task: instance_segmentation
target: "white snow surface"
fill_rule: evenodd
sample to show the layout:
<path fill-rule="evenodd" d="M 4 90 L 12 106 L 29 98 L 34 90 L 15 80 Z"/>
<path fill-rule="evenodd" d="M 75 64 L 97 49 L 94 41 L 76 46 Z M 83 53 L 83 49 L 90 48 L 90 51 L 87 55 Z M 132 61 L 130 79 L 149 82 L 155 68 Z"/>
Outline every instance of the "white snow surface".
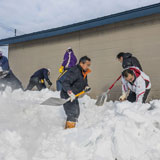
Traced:
<path fill-rule="evenodd" d="M 66 117 L 62 106 L 45 106 L 39 104 L 50 97 L 59 97 L 59 92 L 54 92 L 47 89 L 40 92 L 36 91 L 27 91 L 25 92 L 18 90 L 11 92 L 10 88 L 7 88 L 4 93 L 0 93 L 0 160 L 115 160 L 116 157 L 119 160 L 160 160 L 160 100 L 154 100 L 147 104 L 143 104 L 124 102 L 107 102 L 102 106 L 98 108 L 95 104 L 96 100 L 86 95 L 79 99 L 81 112 L 77 126 L 73 129 L 69 129 L 65 130 L 64 127 Z M 147 109 L 151 107 L 155 108 L 152 111 Z"/>

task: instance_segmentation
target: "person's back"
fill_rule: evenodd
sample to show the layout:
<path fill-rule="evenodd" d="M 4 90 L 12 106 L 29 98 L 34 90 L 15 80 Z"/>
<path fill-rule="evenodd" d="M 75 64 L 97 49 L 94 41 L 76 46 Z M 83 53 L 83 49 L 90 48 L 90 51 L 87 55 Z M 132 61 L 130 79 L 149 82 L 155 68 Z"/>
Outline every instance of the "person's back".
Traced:
<path fill-rule="evenodd" d="M 34 73 L 31 77 L 31 78 L 36 77 L 38 77 L 40 79 L 46 79 L 47 81 L 48 77 L 48 69 L 44 68 L 43 68 L 41 69 L 40 69 Z"/>
<path fill-rule="evenodd" d="M 45 82 L 44 79 L 45 79 L 50 87 L 52 85 L 52 83 L 49 78 L 50 73 L 50 69 L 49 69 L 44 68 L 40 69 L 33 74 L 30 79 L 28 86 L 27 86 L 26 90 L 33 90 L 31 89 L 35 86 L 37 87 L 39 91 L 45 88 L 46 88 Z"/>
<path fill-rule="evenodd" d="M 132 54 L 130 53 L 124 53 L 123 57 L 123 61 L 122 66 L 124 69 L 129 67 L 132 66 L 138 67 L 141 71 L 142 69 L 142 68 L 140 64 L 140 63 L 136 57 L 132 56 Z"/>
<path fill-rule="evenodd" d="M 132 62 L 133 66 L 137 67 L 142 71 L 143 71 L 142 66 L 141 66 L 139 61 L 136 57 L 132 56 Z"/>
<path fill-rule="evenodd" d="M 69 47 L 66 51 L 64 55 L 62 64 L 59 70 L 60 74 L 61 73 L 56 82 L 57 90 L 57 91 L 61 91 L 62 87 L 62 81 L 65 79 L 66 75 L 66 74 L 70 69 L 76 65 L 77 61 L 77 59 L 71 47 Z"/>
<path fill-rule="evenodd" d="M 71 49 L 69 49 L 65 52 L 63 61 L 62 65 L 64 68 L 65 69 L 70 68 L 75 66 L 77 62 L 77 59 L 75 55 L 74 54 L 73 50 Z"/>
<path fill-rule="evenodd" d="M 125 69 L 132 66 L 137 67 L 142 71 L 143 71 L 139 61 L 136 57 L 132 56 L 132 54 L 130 53 L 126 53 L 122 52 L 118 54 L 117 57 L 117 58 L 122 64 L 123 69 Z"/>

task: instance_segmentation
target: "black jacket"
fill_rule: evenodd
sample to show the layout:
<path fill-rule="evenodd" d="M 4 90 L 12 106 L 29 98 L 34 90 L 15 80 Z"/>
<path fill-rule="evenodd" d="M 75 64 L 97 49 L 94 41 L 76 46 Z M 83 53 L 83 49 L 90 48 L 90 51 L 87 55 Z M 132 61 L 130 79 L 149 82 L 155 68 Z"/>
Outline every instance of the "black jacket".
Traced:
<path fill-rule="evenodd" d="M 67 98 L 69 97 L 67 93 L 68 90 L 70 90 L 75 94 L 77 94 L 84 90 L 85 88 L 88 84 L 87 75 L 84 79 L 83 72 L 82 74 L 83 71 L 80 65 L 79 64 L 75 66 L 70 69 L 66 74 L 67 74 L 65 79 L 62 81 L 62 85 L 61 96 L 63 98 Z"/>
<path fill-rule="evenodd" d="M 34 73 L 31 77 L 31 78 L 36 77 L 38 77 L 40 81 L 42 79 L 49 80 L 48 73 L 48 69 L 43 68 L 39 70 Z"/>
<path fill-rule="evenodd" d="M 129 67 L 132 66 L 138 67 L 141 71 L 143 71 L 141 66 L 140 63 L 136 57 L 133 57 L 131 53 L 126 53 L 123 55 L 123 59 L 122 66 L 124 69 Z"/>

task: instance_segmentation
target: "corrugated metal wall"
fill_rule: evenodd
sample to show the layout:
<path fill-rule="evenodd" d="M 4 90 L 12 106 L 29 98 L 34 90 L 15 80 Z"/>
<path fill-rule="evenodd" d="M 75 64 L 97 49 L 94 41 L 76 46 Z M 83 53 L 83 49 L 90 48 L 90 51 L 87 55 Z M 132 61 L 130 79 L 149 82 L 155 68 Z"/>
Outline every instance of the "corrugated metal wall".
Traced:
<path fill-rule="evenodd" d="M 105 91 L 120 74 L 122 70 L 121 64 L 116 60 L 116 54 L 122 51 L 126 52 L 130 52 L 134 54 L 140 61 L 142 65 L 145 72 L 151 77 L 152 85 L 152 90 L 150 98 L 160 98 L 160 63 L 160 15 L 153 15 L 155 16 L 150 16 L 110 25 L 99 27 L 84 31 L 77 32 L 56 37 L 22 43 L 11 45 L 9 48 L 9 58 L 10 64 L 14 72 L 19 78 L 23 83 L 26 88 L 27 84 L 31 75 L 38 69 L 42 67 L 48 67 L 52 70 L 52 74 L 51 79 L 54 83 L 53 89 L 55 89 L 56 79 L 59 75 L 58 70 L 61 64 L 65 50 L 70 46 L 72 47 L 74 51 L 78 58 L 82 56 L 87 55 L 92 58 L 92 67 L 91 65 L 92 72 L 89 76 L 89 83 L 92 88 L 91 96 L 94 97 L 103 91 Z M 121 90 L 120 81 L 113 89 L 110 93 L 110 99 L 117 99 L 120 94 Z"/>

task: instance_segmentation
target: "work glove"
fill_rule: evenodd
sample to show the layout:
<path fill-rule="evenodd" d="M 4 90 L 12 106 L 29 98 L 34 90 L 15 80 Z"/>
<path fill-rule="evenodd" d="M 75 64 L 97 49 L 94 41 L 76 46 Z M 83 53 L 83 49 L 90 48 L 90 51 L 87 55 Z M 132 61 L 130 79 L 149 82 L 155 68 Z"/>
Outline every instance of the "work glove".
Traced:
<path fill-rule="evenodd" d="M 87 86 L 86 86 L 84 90 L 86 93 L 90 93 L 91 89 L 91 87 Z"/>
<path fill-rule="evenodd" d="M 127 93 L 123 93 L 119 98 L 120 101 L 123 101 L 127 99 Z"/>
<path fill-rule="evenodd" d="M 51 87 L 52 83 L 49 79 L 47 80 L 46 80 L 48 84 L 49 85 L 50 85 Z"/>
<path fill-rule="evenodd" d="M 42 79 L 41 78 L 40 83 L 44 83 L 44 79 Z"/>
<path fill-rule="evenodd" d="M 76 97 L 74 93 L 70 90 L 66 93 L 69 95 L 71 103 L 72 102 L 74 101 Z"/>
<path fill-rule="evenodd" d="M 64 66 L 61 66 L 59 70 L 59 71 L 61 74 L 64 70 Z"/>

